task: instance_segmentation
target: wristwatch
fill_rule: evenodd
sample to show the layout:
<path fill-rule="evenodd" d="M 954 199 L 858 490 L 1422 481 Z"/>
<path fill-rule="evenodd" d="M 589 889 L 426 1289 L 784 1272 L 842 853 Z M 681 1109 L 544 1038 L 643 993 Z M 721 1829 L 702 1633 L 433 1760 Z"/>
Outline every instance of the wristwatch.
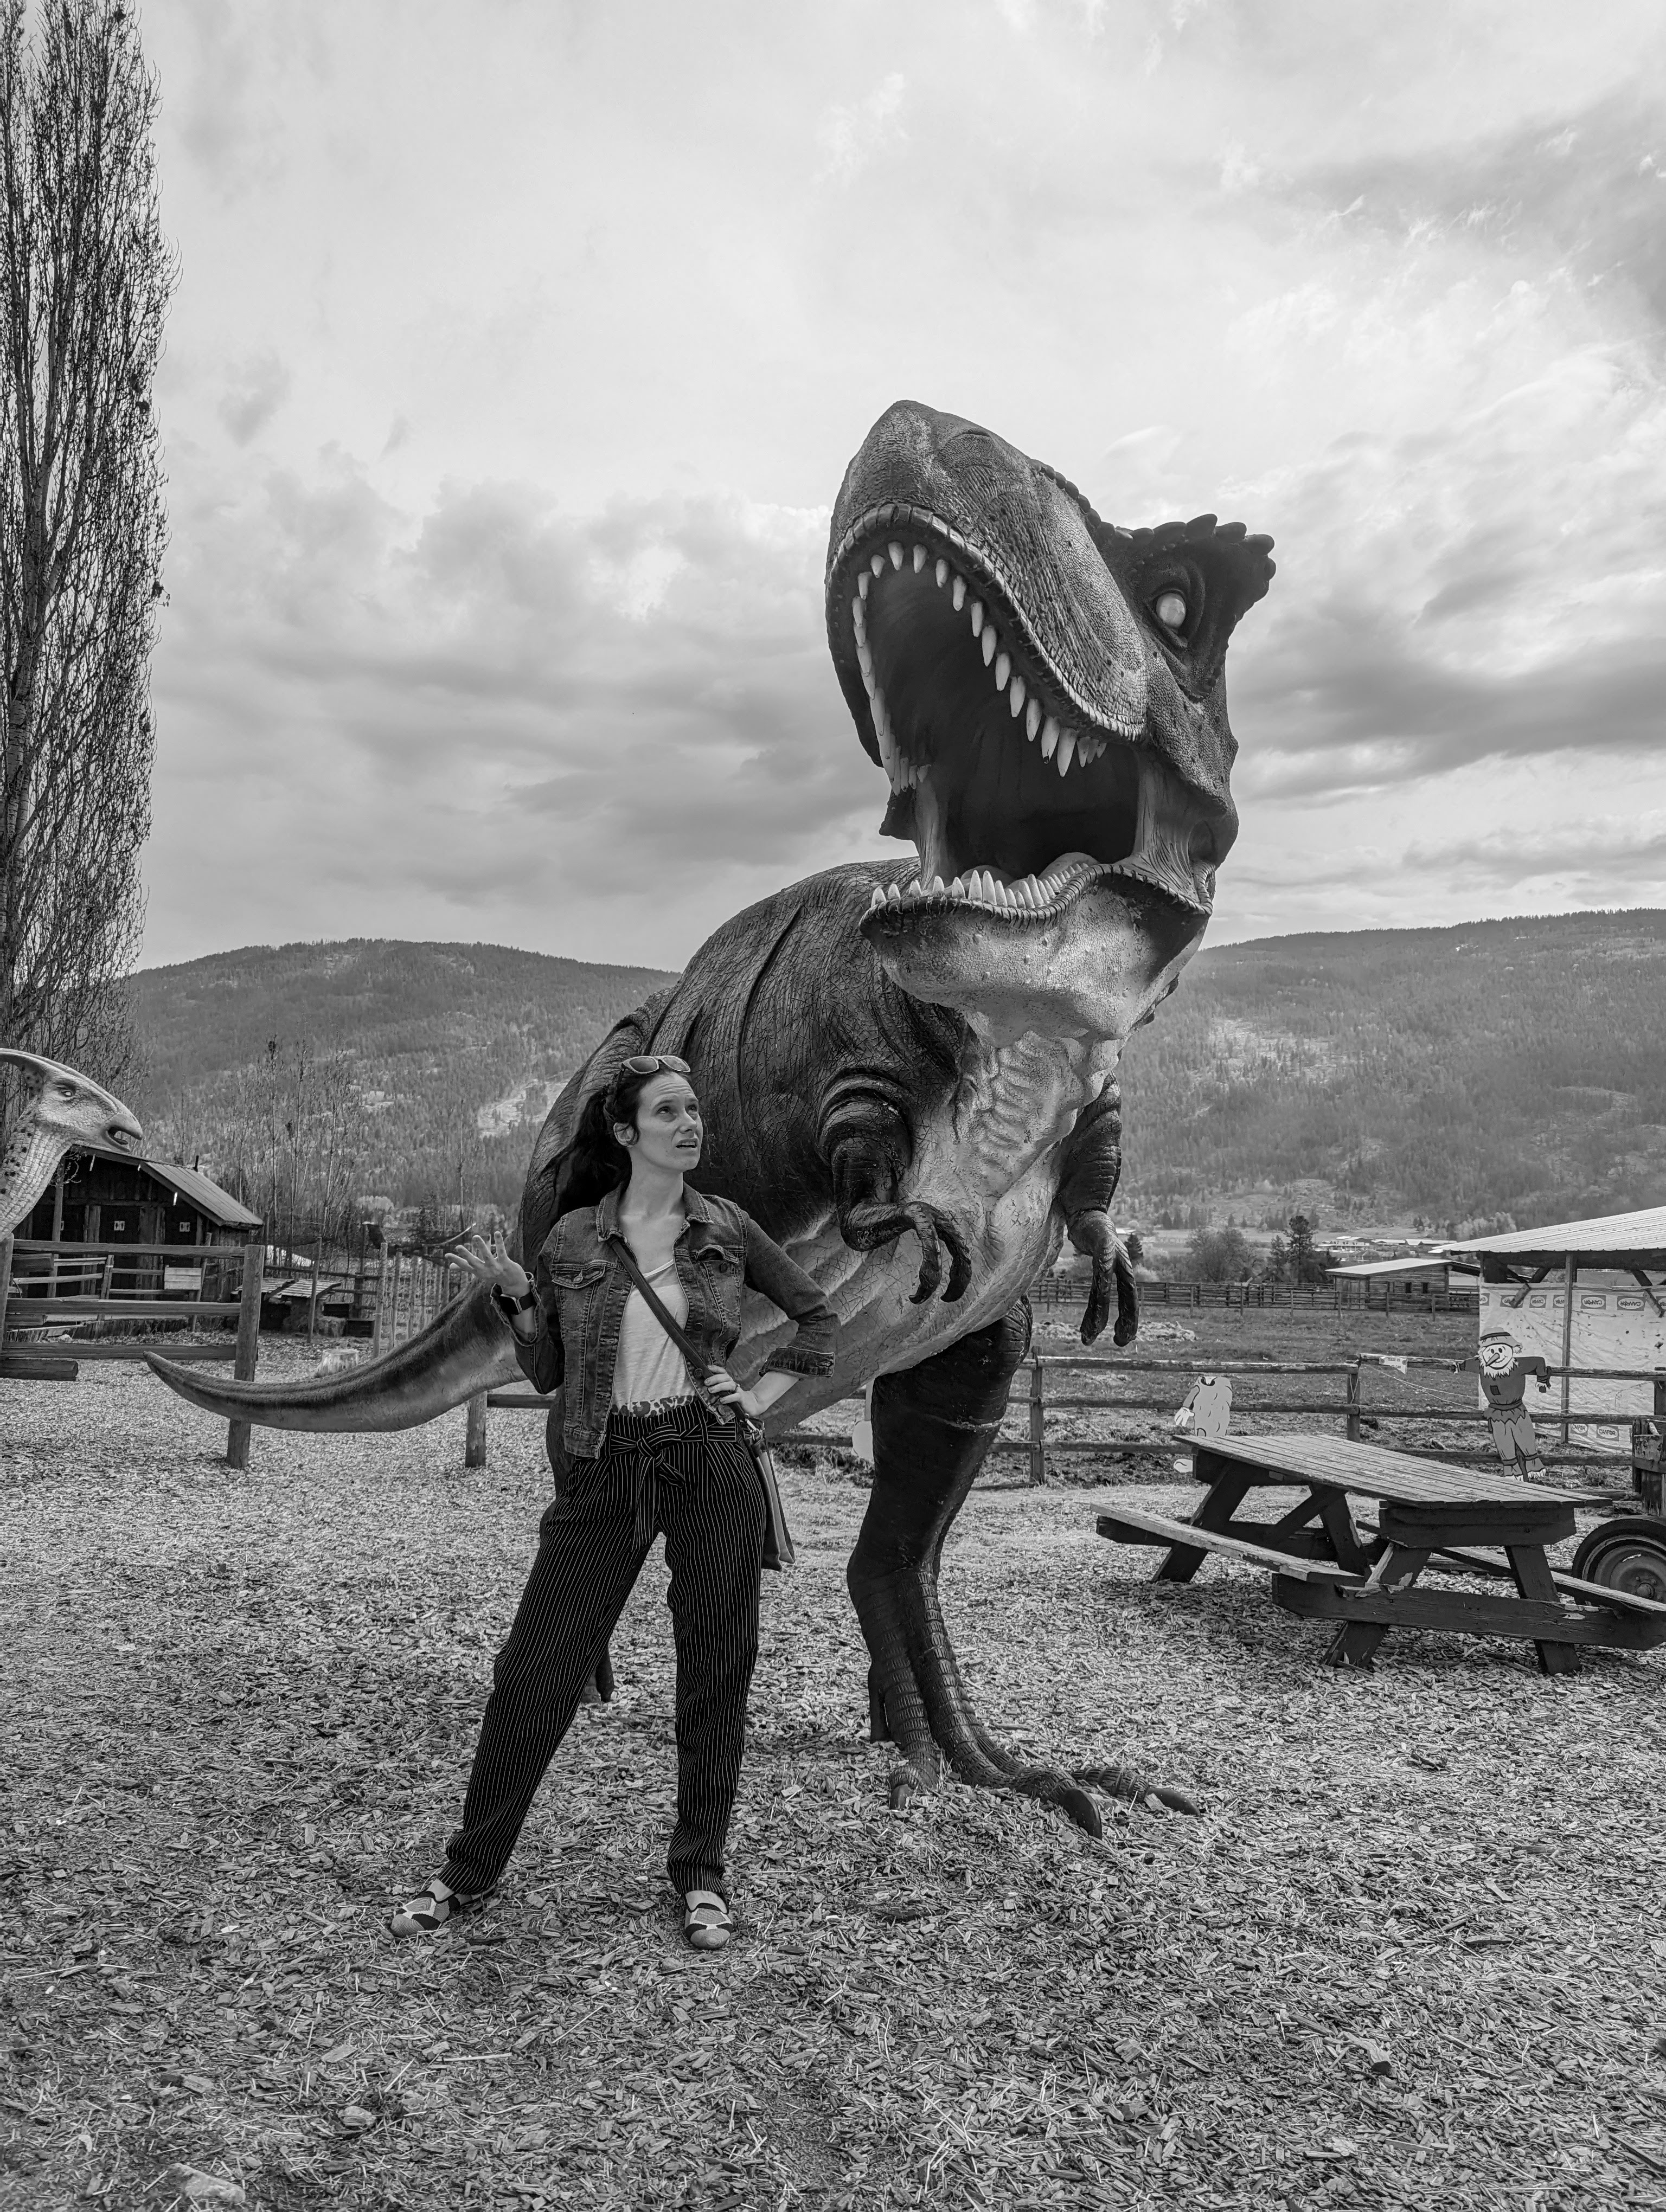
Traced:
<path fill-rule="evenodd" d="M 492 1294 L 495 1301 L 504 1313 L 511 1317 L 530 1311 L 538 1305 L 537 1293 L 530 1285 L 525 1293 L 516 1297 L 510 1296 L 499 1285 L 494 1285 Z"/>

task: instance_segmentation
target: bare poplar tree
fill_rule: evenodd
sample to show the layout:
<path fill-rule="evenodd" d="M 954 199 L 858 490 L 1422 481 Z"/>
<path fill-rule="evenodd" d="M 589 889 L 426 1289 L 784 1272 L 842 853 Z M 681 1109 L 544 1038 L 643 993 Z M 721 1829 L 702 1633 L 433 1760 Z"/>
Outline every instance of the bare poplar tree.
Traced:
<path fill-rule="evenodd" d="M 165 531 L 159 448 L 150 400 L 175 263 L 161 230 L 152 137 L 158 99 L 131 18 L 115 0 L 34 0 L 33 33 L 26 36 L 25 0 L 0 0 L 0 665 L 5 719 L 0 734 L 0 1039 L 118 1078 L 131 1053 L 122 985 L 137 952 L 143 914 L 137 863 L 149 826 L 153 736 L 149 680 Z"/>

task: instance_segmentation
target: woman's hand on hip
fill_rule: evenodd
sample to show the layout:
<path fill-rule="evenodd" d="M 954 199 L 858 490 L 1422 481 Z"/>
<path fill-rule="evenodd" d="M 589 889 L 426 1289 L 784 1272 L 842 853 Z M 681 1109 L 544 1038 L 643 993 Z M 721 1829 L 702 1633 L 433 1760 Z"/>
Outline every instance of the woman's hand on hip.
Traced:
<path fill-rule="evenodd" d="M 506 1253 L 501 1236 L 495 1236 L 489 1245 L 477 1234 L 453 1249 L 453 1255 L 478 1284 L 504 1291 L 510 1297 L 523 1297 L 530 1287 L 530 1279 L 523 1267 Z"/>
<path fill-rule="evenodd" d="M 749 1419 L 757 1421 L 763 1419 L 765 1408 L 756 1394 L 742 1389 L 729 1372 L 721 1365 L 715 1365 L 707 1370 L 704 1379 L 706 1387 L 722 1404 Z"/>

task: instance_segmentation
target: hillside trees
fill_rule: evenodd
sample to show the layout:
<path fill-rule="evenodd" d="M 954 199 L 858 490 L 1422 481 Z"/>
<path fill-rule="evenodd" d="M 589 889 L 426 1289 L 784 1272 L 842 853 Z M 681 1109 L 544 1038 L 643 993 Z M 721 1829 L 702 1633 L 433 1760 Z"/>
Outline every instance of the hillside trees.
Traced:
<path fill-rule="evenodd" d="M 175 267 L 161 231 L 152 145 L 157 95 L 131 19 L 111 0 L 37 0 L 26 38 L 24 0 L 0 0 L 0 1038 L 119 1078 L 131 1049 L 120 985 L 137 953 L 142 916 L 137 862 L 149 825 L 153 733 L 148 682 L 165 532 L 159 449 L 150 400 Z"/>
<path fill-rule="evenodd" d="M 373 1142 L 372 1121 L 350 1054 L 317 1052 L 305 1043 L 272 1039 L 255 1065 L 240 1072 L 230 1096 L 199 1125 L 216 1178 L 262 1217 L 274 1242 L 320 1237 L 333 1245 L 349 1242 Z"/>

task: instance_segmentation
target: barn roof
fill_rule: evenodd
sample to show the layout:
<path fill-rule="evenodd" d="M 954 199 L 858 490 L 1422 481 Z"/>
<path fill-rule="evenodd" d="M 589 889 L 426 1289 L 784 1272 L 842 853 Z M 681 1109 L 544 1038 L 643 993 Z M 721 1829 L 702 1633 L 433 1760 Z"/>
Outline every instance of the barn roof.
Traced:
<path fill-rule="evenodd" d="M 1377 1280 L 1448 1273 L 1450 1264 L 1444 1251 L 1329 1267 L 1324 1271 L 1329 1277 L 1353 1279 Z"/>
<path fill-rule="evenodd" d="M 1666 1206 L 1554 1224 L 1483 1238 L 1455 1242 L 1445 1248 L 1451 1252 L 1494 1255 L 1502 1261 L 1556 1267 L 1568 1260 L 1598 1268 L 1666 1267 Z"/>
<path fill-rule="evenodd" d="M 137 1157 L 102 1146 L 78 1146 L 75 1149 L 141 1167 L 154 1178 L 169 1187 L 216 1224 L 226 1228 L 258 1228 L 262 1218 L 198 1170 L 142 1154 Z"/>

